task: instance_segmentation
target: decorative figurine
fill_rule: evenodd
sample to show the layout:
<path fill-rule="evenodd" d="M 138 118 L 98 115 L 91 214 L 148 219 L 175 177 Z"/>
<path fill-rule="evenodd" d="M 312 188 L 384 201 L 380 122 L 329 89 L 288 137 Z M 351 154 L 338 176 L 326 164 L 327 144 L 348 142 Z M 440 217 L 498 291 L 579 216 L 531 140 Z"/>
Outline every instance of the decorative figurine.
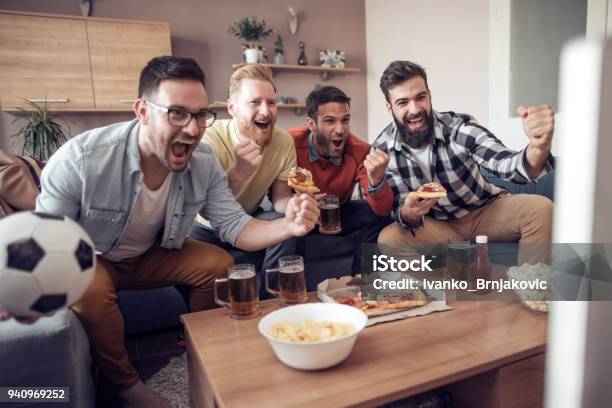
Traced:
<path fill-rule="evenodd" d="M 276 41 L 275 42 L 275 54 L 274 63 L 277 64 L 284 64 L 284 47 L 282 38 L 279 34 Z"/>
<path fill-rule="evenodd" d="M 323 67 L 340 68 L 344 68 L 346 59 L 346 55 L 344 51 L 336 50 L 335 51 L 329 50 L 321 50 L 319 53 L 319 61 L 321 62 L 321 66 Z"/>
<path fill-rule="evenodd" d="M 295 35 L 297 31 L 298 27 L 298 23 L 299 19 L 297 11 L 291 6 L 288 10 L 289 12 L 289 29 L 291 34 Z"/>
<path fill-rule="evenodd" d="M 300 54 L 298 60 L 298 65 L 308 65 L 307 58 L 305 52 L 305 45 L 303 41 L 301 41 L 299 42 Z"/>

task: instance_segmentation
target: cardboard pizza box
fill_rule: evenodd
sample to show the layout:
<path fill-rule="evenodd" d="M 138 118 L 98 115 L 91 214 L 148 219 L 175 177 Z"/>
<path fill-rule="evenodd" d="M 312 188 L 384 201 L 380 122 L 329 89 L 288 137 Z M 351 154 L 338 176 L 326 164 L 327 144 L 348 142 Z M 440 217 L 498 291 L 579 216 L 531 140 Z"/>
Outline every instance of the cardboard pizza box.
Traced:
<path fill-rule="evenodd" d="M 369 317 L 367 326 L 412 317 L 426 315 L 431 313 L 452 310 L 453 308 L 447 305 L 445 295 L 443 291 L 423 291 L 430 302 L 425 305 L 420 307 L 404 310 L 383 312 L 375 316 Z M 357 287 L 346 285 L 352 278 L 351 276 L 343 276 L 345 277 L 327 279 L 321 282 L 317 286 L 317 294 L 319 299 L 323 302 L 332 303 L 336 303 L 334 299 L 339 297 L 353 295 L 361 290 Z"/>

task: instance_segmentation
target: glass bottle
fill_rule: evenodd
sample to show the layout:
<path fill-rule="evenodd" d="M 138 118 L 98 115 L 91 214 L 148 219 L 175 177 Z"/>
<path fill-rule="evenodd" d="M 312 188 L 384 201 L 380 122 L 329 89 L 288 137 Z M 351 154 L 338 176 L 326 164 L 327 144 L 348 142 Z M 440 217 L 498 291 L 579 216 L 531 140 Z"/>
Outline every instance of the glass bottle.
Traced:
<path fill-rule="evenodd" d="M 298 65 L 306 65 L 308 64 L 305 52 L 305 46 L 304 42 L 300 41 L 299 44 L 300 53 L 299 56 L 298 61 Z"/>
<path fill-rule="evenodd" d="M 480 235 L 476 237 L 476 244 L 474 256 L 472 261 L 471 276 L 474 289 L 477 289 L 476 284 L 480 278 L 485 281 L 490 281 L 491 277 L 491 266 L 488 253 L 488 237 L 485 235 Z M 476 294 L 486 294 L 490 292 L 490 289 L 485 287 L 477 290 Z"/>

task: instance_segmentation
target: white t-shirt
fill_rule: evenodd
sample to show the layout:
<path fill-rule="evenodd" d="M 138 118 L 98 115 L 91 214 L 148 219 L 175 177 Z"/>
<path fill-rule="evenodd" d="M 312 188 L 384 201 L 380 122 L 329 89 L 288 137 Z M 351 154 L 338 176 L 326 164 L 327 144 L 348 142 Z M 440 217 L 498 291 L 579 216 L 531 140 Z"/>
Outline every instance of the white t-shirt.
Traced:
<path fill-rule="evenodd" d="M 432 145 L 428 144 L 426 147 L 419 149 L 408 148 L 414 157 L 415 160 L 421 169 L 424 175 L 429 182 L 433 181 L 431 171 L 431 165 Z"/>
<path fill-rule="evenodd" d="M 148 250 L 154 243 L 158 232 L 164 224 L 166 207 L 173 173 L 169 173 L 160 187 L 157 190 L 151 191 L 144 182 L 134 205 L 133 214 L 123 238 L 117 247 L 103 254 L 104 258 L 114 262 L 140 255 Z"/>

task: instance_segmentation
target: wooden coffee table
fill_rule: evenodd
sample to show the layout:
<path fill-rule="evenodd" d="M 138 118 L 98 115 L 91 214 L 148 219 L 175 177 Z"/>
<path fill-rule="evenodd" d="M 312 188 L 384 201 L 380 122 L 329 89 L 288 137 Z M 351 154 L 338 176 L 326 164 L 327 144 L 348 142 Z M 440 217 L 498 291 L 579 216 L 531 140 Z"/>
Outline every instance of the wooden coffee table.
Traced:
<path fill-rule="evenodd" d="M 542 406 L 544 357 L 547 326 L 547 315 L 530 311 L 519 303 L 486 301 L 449 302 L 453 310 L 367 327 L 359 336 L 351 355 L 340 365 L 326 370 L 309 372 L 288 368 L 277 359 L 267 341 L 257 330 L 258 319 L 243 321 L 231 320 L 224 308 L 182 315 L 186 335 L 191 392 L 194 407 L 291 407 L 374 406 L 444 386 L 452 392 L 457 406 L 482 407 L 521 406 Z M 263 315 L 276 309 L 278 304 L 276 300 L 262 302 Z"/>

